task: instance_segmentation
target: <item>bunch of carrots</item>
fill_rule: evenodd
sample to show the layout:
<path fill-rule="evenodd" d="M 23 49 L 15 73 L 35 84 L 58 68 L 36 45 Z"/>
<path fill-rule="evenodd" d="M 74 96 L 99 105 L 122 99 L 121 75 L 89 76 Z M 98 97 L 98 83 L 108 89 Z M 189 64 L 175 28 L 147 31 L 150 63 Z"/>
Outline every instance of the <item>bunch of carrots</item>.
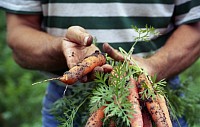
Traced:
<path fill-rule="evenodd" d="M 130 123 L 131 127 L 152 127 L 152 119 L 156 126 L 157 127 L 172 127 L 172 125 L 167 105 L 164 96 L 156 92 L 154 97 L 146 97 L 142 102 L 141 99 L 141 94 L 138 93 L 144 92 L 145 88 L 143 87 L 143 83 L 148 89 L 153 90 L 151 79 L 144 73 L 140 73 L 137 78 L 135 78 L 131 77 L 128 82 L 128 86 L 129 84 L 131 86 L 129 90 L 129 96 L 127 96 L 128 100 L 132 103 L 132 108 L 134 111 L 132 114 L 133 117 L 130 118 Z M 96 52 L 90 56 L 86 57 L 83 61 L 79 63 L 68 71 L 61 77 L 57 78 L 58 79 L 63 82 L 67 84 L 73 84 L 84 76 L 91 72 L 95 67 L 104 65 L 106 62 L 106 57 L 101 53 L 97 51 L 98 52 Z M 92 113 L 87 122 L 85 126 L 86 127 L 102 127 L 103 125 L 103 118 L 105 117 L 104 110 L 107 106 L 103 106 L 99 108 L 99 109 Z M 111 120 L 109 126 L 112 127 L 116 127 L 116 124 L 112 121 Z M 129 66 L 133 66 L 135 65 L 131 65 Z M 110 72 L 113 73 L 115 72 Z"/>
<path fill-rule="evenodd" d="M 132 110 L 133 108 L 134 112 L 132 112 L 132 118 L 130 118 L 130 123 L 131 127 L 152 127 L 152 124 L 151 119 L 153 120 L 156 126 L 157 127 L 172 127 L 172 125 L 169 114 L 165 99 L 164 98 L 162 95 L 157 94 L 156 97 L 146 99 L 145 102 L 140 101 L 140 96 L 139 92 L 141 92 L 145 89 L 141 87 L 141 84 L 146 83 L 146 85 L 150 88 L 148 89 L 152 89 L 151 83 L 150 82 L 146 76 L 145 74 L 141 74 L 136 81 L 134 78 L 130 78 L 128 85 L 130 85 L 128 100 L 130 101 L 132 105 Z M 93 112 L 87 122 L 85 127 L 102 127 L 103 125 L 103 120 L 105 116 L 104 114 L 105 106 L 101 106 L 96 112 Z M 111 120 L 109 126 L 112 127 L 116 127 L 116 124 L 112 121 Z M 142 109 L 141 110 L 141 106 L 144 102 L 145 108 L 144 105 Z M 147 111 L 146 109 L 147 107 Z M 149 115 L 150 113 L 150 117 Z"/>

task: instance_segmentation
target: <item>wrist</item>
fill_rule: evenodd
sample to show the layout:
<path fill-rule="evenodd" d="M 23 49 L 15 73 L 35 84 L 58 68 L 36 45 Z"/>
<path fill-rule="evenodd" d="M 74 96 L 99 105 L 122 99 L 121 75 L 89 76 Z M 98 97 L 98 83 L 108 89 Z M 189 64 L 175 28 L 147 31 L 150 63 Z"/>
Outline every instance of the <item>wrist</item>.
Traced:
<path fill-rule="evenodd" d="M 156 80 L 158 81 L 162 79 L 166 79 L 169 78 L 167 70 L 168 71 L 171 69 L 167 69 L 165 65 L 166 65 L 166 59 L 160 59 L 156 57 L 154 58 L 155 57 L 151 57 L 147 59 L 146 58 L 146 62 L 147 62 L 149 66 L 148 65 L 149 69 L 148 67 L 149 71 L 149 75 L 154 76 L 156 75 Z"/>
<path fill-rule="evenodd" d="M 57 65 L 56 70 L 60 70 L 65 68 L 67 67 L 66 60 L 64 55 L 62 46 L 62 42 L 64 38 L 65 37 L 53 37 L 53 39 L 51 41 L 52 44 L 50 46 L 47 50 L 48 56 L 52 61 L 55 65 L 56 67 Z M 57 66 L 58 65 L 60 66 Z"/>
<path fill-rule="evenodd" d="M 160 76 L 157 74 L 159 74 L 159 70 L 160 68 L 155 61 L 156 60 L 152 60 L 154 59 L 150 57 L 148 58 L 143 58 L 135 56 L 133 56 L 134 59 L 137 65 L 144 70 L 144 72 L 151 76 L 152 76 L 156 75 L 159 79 Z"/>
<path fill-rule="evenodd" d="M 147 58 L 146 60 L 145 58 L 145 63 L 147 63 L 147 66 L 146 67 L 148 72 L 147 73 L 151 76 L 155 76 L 156 75 L 158 79 L 159 75 L 158 77 L 159 72 L 159 68 L 161 68 L 157 65 L 156 64 L 158 63 L 154 62 L 156 61 L 151 58 Z"/>

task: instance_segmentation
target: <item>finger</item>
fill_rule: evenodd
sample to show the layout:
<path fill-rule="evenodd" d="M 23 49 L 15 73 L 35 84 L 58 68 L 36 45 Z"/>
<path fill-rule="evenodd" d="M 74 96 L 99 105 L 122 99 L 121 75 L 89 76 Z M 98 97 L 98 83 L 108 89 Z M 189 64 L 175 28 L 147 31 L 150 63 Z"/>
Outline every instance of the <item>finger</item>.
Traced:
<path fill-rule="evenodd" d="M 80 82 L 84 83 L 88 82 L 88 76 L 83 76 L 80 81 Z"/>
<path fill-rule="evenodd" d="M 77 44 L 85 46 L 88 46 L 92 44 L 93 38 L 90 34 L 88 34 L 86 30 L 83 28 L 79 26 L 72 26 L 68 28 L 66 33 L 66 37 L 71 41 Z"/>
<path fill-rule="evenodd" d="M 107 64 L 104 65 L 100 67 L 100 66 L 95 67 L 92 72 L 91 72 L 87 75 L 83 76 L 80 81 L 80 82 L 85 83 L 91 81 L 93 81 L 95 78 L 95 73 L 99 72 L 106 73 L 110 73 L 113 69 L 111 65 Z"/>
<path fill-rule="evenodd" d="M 92 72 L 91 72 L 87 75 L 83 76 L 81 80 L 80 81 L 84 83 L 86 82 L 93 81 L 94 80 L 96 76 L 94 75 L 98 72 L 102 72 L 103 73 L 104 72 L 104 68 L 103 68 L 99 66 L 98 66 L 94 68 Z"/>
<path fill-rule="evenodd" d="M 94 68 L 92 72 L 88 75 L 88 80 L 90 81 L 94 80 L 96 76 L 95 75 L 97 72 L 102 73 L 104 72 L 104 69 L 102 67 L 98 66 Z"/>
<path fill-rule="evenodd" d="M 95 73 L 98 72 L 103 72 L 103 68 L 99 67 L 95 67 L 94 70 L 87 75 L 83 76 L 80 81 L 80 82 L 85 83 L 91 81 L 93 81 L 95 78 Z"/>
<path fill-rule="evenodd" d="M 113 67 L 111 65 L 107 64 L 104 65 L 100 67 L 103 68 L 103 72 L 106 73 L 110 73 L 113 69 Z"/>
<path fill-rule="evenodd" d="M 103 46 L 103 51 L 105 52 L 111 57 L 115 60 L 119 61 L 123 61 L 124 59 L 121 53 L 117 50 L 110 46 L 108 43 L 104 43 Z"/>

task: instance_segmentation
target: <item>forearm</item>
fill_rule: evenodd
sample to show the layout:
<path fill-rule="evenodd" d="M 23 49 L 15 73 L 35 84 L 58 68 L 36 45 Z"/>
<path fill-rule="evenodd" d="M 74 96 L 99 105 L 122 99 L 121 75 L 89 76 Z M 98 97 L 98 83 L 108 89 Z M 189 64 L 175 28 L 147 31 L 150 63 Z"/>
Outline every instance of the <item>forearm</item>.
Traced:
<path fill-rule="evenodd" d="M 7 40 L 9 45 L 12 49 L 14 58 L 17 63 L 21 66 L 25 68 L 32 69 L 49 71 L 53 71 L 62 69 L 67 67 L 66 61 L 62 51 L 61 43 L 62 37 L 55 37 L 41 31 L 39 27 L 30 25 L 22 22 L 21 22 L 17 24 L 19 25 L 13 25 L 13 23 L 8 23 L 7 30 L 8 34 L 7 36 Z M 14 17 L 9 17 L 8 21 L 12 22 L 13 18 Z"/>
<path fill-rule="evenodd" d="M 178 74 L 184 70 L 192 64 L 199 58 L 200 54 L 200 31 L 197 24 L 195 25 L 183 25 L 176 30 L 161 49 L 151 57 L 147 59 L 147 63 L 148 62 L 152 65 L 150 71 L 151 74 L 155 74 L 158 76 L 158 80 L 161 79 L 166 78 L 166 79 Z"/>

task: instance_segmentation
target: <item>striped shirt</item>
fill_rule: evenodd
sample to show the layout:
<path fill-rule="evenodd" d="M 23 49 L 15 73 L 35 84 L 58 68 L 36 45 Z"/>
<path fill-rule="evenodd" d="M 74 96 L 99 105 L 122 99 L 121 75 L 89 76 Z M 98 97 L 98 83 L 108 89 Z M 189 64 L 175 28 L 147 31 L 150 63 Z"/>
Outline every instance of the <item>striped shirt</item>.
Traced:
<path fill-rule="evenodd" d="M 74 25 L 78 25 L 83 27 L 92 35 L 97 38 L 98 43 L 100 47 L 103 42 L 107 42 L 116 48 L 121 47 L 128 51 L 134 42 L 134 36 L 137 36 L 137 33 L 130 27 L 133 25 L 139 28 L 145 28 L 146 25 L 153 27 L 161 34 L 157 37 L 152 36 L 152 40 L 150 43 L 140 42 L 135 46 L 135 52 L 148 52 L 156 50 L 164 45 L 167 39 L 177 27 L 182 24 L 192 23 L 196 22 L 200 20 L 200 0 L 98 0 L 40 0 L 0 0 L 0 7 L 11 13 L 24 14 L 43 14 L 43 22 L 42 26 L 46 32 L 52 35 L 59 36 L 65 35 L 67 28 Z"/>

